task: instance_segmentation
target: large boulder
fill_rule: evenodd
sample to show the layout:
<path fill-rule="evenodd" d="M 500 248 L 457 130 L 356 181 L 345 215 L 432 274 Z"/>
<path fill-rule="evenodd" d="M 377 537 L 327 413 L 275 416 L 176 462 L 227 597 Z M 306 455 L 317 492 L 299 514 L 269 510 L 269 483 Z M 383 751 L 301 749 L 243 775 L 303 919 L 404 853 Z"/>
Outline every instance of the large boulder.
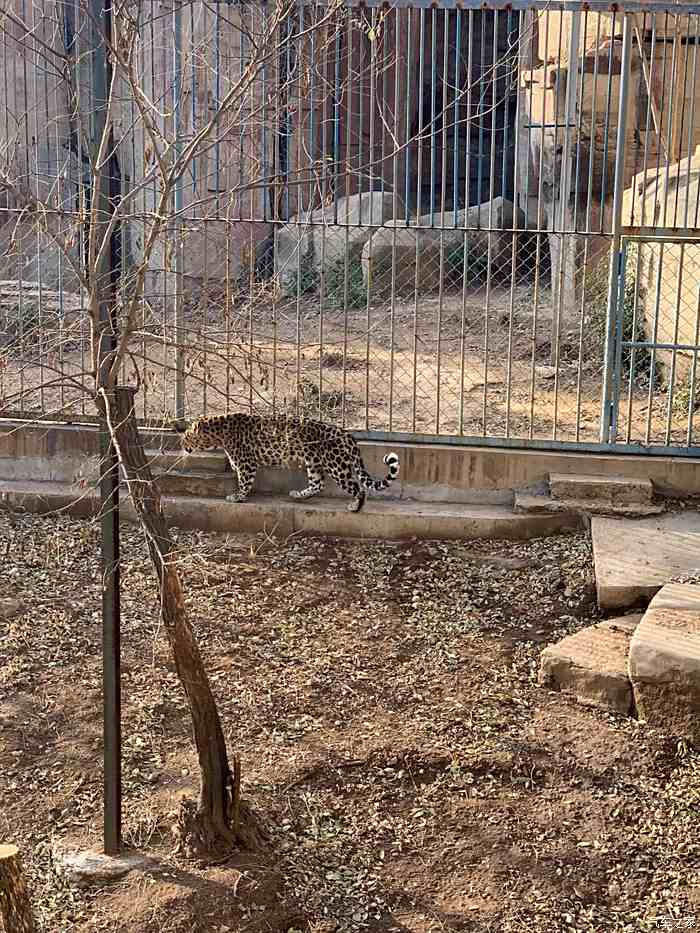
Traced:
<path fill-rule="evenodd" d="M 364 246 L 377 225 L 381 225 L 394 218 L 394 210 L 403 216 L 404 210 L 403 203 L 391 193 L 374 191 L 349 196 L 310 212 L 304 212 L 294 217 L 277 231 L 274 264 L 274 272 L 283 294 L 289 296 L 316 288 L 322 271 L 331 276 L 342 277 L 347 253 L 348 264 L 359 263 Z"/>
<path fill-rule="evenodd" d="M 398 294 L 412 293 L 415 287 L 421 294 L 437 291 L 441 284 L 449 286 L 461 283 L 464 270 L 464 249 L 466 240 L 468 263 L 476 271 L 483 272 L 490 258 L 491 269 L 495 272 L 509 260 L 512 247 L 512 228 L 524 229 L 525 215 L 508 200 L 500 197 L 461 211 L 421 216 L 407 224 L 406 220 L 390 220 L 380 229 L 376 230 L 363 246 L 362 255 L 363 274 L 366 287 L 371 287 L 373 295 L 390 293 L 392 285 Z M 496 232 L 486 232 L 490 228 Z"/>
<path fill-rule="evenodd" d="M 658 342 L 696 346 L 698 339 L 698 283 L 700 279 L 700 247 L 694 244 L 682 245 L 673 243 L 643 242 L 635 248 L 641 250 L 637 286 L 643 312 L 646 338 Z M 635 176 L 623 199 L 623 225 L 634 226 L 694 229 L 700 228 L 700 146 L 692 155 L 671 166 L 668 170 L 664 167 L 657 172 L 650 168 Z M 676 356 L 675 382 L 685 382 L 692 363 L 692 353 L 680 351 Z M 656 357 L 668 379 L 673 353 L 669 350 L 658 350 Z M 634 258 L 627 261 L 626 277 L 637 274 L 638 260 Z"/>

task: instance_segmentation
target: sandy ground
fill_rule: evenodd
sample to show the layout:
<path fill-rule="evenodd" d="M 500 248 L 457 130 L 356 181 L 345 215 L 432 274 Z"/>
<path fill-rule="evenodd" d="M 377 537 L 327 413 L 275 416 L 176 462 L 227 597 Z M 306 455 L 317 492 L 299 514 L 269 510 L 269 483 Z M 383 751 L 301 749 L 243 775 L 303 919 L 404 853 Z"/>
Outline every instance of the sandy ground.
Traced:
<path fill-rule="evenodd" d="M 99 843 L 101 831 L 100 619 L 98 527 L 61 518 L 6 515 L 0 524 L 2 597 L 19 600 L 23 612 L 0 621 L 0 836 L 21 846 L 42 933 L 353 933 L 357 931 L 545 933 L 659 930 L 661 922 L 700 923 L 700 756 L 636 723 L 587 709 L 535 685 L 541 647 L 589 623 L 595 614 L 590 545 L 586 536 L 565 536 L 523 543 L 382 543 L 178 534 L 187 602 L 217 698 L 229 747 L 242 755 L 244 792 L 270 833 L 268 849 L 204 867 L 174 858 L 170 830 L 179 796 L 196 788 L 196 766 L 183 694 L 158 619 L 153 580 L 141 535 L 130 528 L 123 535 L 124 781 L 125 842 L 156 859 L 153 869 L 102 891 L 70 889 L 55 873 L 50 855 L 53 839 L 70 840 L 77 846 Z"/>

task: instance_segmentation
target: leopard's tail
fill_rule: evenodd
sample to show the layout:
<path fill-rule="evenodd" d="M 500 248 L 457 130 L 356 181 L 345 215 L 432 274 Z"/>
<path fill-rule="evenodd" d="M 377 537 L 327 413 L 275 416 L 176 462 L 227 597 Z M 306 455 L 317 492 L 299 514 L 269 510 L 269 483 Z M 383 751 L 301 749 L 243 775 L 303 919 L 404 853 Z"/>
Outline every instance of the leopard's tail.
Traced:
<path fill-rule="evenodd" d="M 383 461 L 388 468 L 386 476 L 382 479 L 374 479 L 367 471 L 362 461 L 358 451 L 357 455 L 356 474 L 358 480 L 362 486 L 369 490 L 379 491 L 387 488 L 397 479 L 399 472 L 399 459 L 396 453 L 391 452 L 384 457 Z"/>

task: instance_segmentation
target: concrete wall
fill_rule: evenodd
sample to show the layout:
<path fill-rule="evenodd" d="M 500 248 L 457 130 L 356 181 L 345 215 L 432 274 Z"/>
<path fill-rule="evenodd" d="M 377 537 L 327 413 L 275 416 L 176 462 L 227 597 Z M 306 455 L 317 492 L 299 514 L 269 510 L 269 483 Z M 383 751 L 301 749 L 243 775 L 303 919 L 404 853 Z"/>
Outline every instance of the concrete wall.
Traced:
<path fill-rule="evenodd" d="M 396 497 L 421 501 L 485 504 L 511 503 L 514 490 L 535 486 L 545 481 L 550 473 L 621 474 L 635 478 L 650 478 L 661 492 L 679 497 L 700 495 L 700 460 L 652 456 L 593 454 L 425 444 L 383 444 L 363 441 L 360 445 L 367 469 L 380 476 L 386 471 L 381 459 L 390 448 L 398 453 L 401 463 L 400 481 L 391 490 Z M 34 424 L 0 421 L 0 480 L 48 481 L 88 486 L 96 481 L 99 462 L 99 439 L 96 427 Z M 179 440 L 176 434 L 144 432 L 149 449 L 154 452 L 154 468 L 168 470 L 183 468 L 174 462 L 173 453 L 178 450 Z M 186 468 L 216 479 L 226 468 L 223 454 L 190 457 Z M 286 493 L 289 487 L 287 471 L 262 471 L 257 488 L 261 491 Z"/>

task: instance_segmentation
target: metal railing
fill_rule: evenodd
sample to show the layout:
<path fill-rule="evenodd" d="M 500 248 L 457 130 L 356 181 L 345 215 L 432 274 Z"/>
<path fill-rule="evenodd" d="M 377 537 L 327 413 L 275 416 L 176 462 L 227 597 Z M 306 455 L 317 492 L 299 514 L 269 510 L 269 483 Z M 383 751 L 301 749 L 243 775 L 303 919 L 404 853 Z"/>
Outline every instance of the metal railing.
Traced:
<path fill-rule="evenodd" d="M 698 224 L 698 46 L 700 7 L 674 4 L 512 3 L 505 9 L 475 4 L 289 5 L 272 41 L 269 25 L 281 8 L 267 2 L 211 5 L 193 1 L 157 8 L 139 4 L 137 69 L 144 97 L 158 115 L 159 132 L 177 158 L 237 84 L 245 90 L 214 127 L 174 187 L 167 229 L 150 256 L 141 318 L 122 377 L 139 385 L 139 414 L 149 424 L 234 410 L 303 412 L 373 436 L 476 439 L 484 443 L 588 446 L 615 443 L 688 453 L 695 445 L 697 303 L 693 238 Z M 83 259 L 80 230 L 90 186 L 81 120 L 89 116 L 92 90 L 83 64 L 93 39 L 82 22 L 80 2 L 44 0 L 26 8 L 24 34 L 16 19 L 0 21 L 0 164 L 45 207 L 42 226 L 6 183 L 0 211 L 0 414 L 26 417 L 85 418 L 91 416 L 89 330 L 84 297 L 70 262 Z M 113 196 L 134 196 L 120 226 L 119 257 L 125 291 L 130 271 L 140 260 L 158 195 L 151 149 L 136 100 L 124 93 L 114 111 Z M 650 352 L 653 360 L 643 372 L 638 359 Z M 69 229 L 76 243 L 60 240 Z"/>

